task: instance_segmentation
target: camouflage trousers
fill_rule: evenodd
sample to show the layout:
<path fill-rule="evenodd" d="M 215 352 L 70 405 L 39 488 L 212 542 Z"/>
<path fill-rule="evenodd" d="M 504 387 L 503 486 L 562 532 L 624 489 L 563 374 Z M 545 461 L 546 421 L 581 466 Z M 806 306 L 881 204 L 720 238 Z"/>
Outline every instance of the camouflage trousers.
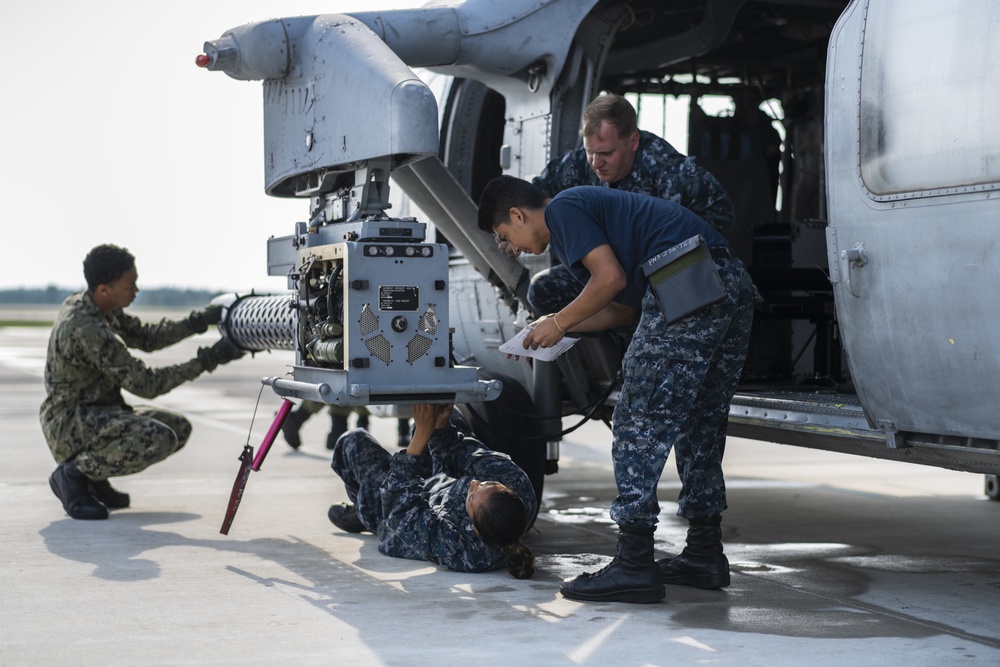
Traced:
<path fill-rule="evenodd" d="M 536 274 L 529 285 L 527 296 L 529 303 L 534 311 L 538 316 L 558 312 L 576 298 L 582 292 L 583 286 L 564 265 L 555 265 Z M 635 327 L 626 326 L 616 328 L 610 331 L 618 340 L 627 342 L 632 336 Z"/>
<path fill-rule="evenodd" d="M 656 490 L 666 459 L 673 448 L 682 486 L 678 498 L 678 515 L 689 519 L 709 517 L 727 508 L 722 464 L 729 407 L 744 366 L 754 308 L 758 295 L 744 266 L 739 260 L 716 261 L 729 298 L 668 326 L 649 289 L 644 296 L 640 321 L 623 360 L 623 386 L 612 419 L 613 444 L 612 455 L 618 494 L 611 507 L 611 518 L 621 525 L 636 527 L 655 526 L 659 512 Z"/>
<path fill-rule="evenodd" d="M 351 429 L 342 435 L 334 445 L 331 467 L 344 483 L 349 500 L 355 504 L 357 513 L 362 522 L 369 531 L 375 534 L 383 516 L 380 489 L 388 473 L 392 456 L 369 432 L 363 429 Z M 432 463 L 430 455 L 425 455 L 424 477 L 432 475 Z"/>
<path fill-rule="evenodd" d="M 74 433 L 75 447 L 50 446 L 57 461 L 62 461 L 75 455 L 78 469 L 89 478 L 99 480 L 136 473 L 166 458 L 182 448 L 188 440 L 192 431 L 191 423 L 180 413 L 150 406 L 136 406 L 131 410 L 100 408 L 79 408 Z"/>
<path fill-rule="evenodd" d="M 533 277 L 528 289 L 527 298 L 532 307 L 539 316 L 550 313 L 555 313 L 567 305 L 581 293 L 583 286 L 564 265 L 559 264 L 538 273 Z"/>

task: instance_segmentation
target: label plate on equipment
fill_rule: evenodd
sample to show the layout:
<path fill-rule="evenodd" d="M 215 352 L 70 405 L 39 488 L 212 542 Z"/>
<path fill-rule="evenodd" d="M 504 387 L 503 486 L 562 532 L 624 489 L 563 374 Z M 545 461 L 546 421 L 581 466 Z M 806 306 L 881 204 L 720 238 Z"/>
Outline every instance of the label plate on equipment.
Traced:
<path fill-rule="evenodd" d="M 416 286 L 379 286 L 379 309 L 382 311 L 417 311 L 419 307 L 419 288 Z"/>

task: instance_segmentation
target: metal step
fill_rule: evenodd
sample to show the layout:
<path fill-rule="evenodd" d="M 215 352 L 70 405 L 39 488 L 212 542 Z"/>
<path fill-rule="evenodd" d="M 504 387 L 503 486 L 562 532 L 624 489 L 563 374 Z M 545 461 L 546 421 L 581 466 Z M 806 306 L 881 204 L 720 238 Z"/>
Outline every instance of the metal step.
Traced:
<path fill-rule="evenodd" d="M 815 446 L 823 448 L 823 443 L 832 440 L 854 439 L 885 442 L 885 433 L 870 428 L 856 396 L 851 394 L 836 394 L 827 392 L 755 391 L 739 393 L 733 398 L 729 415 L 729 434 L 738 436 L 790 444 L 803 444 L 803 439 L 815 441 Z"/>
<path fill-rule="evenodd" d="M 994 443 L 958 443 L 942 436 L 928 436 L 924 434 L 896 434 L 890 439 L 885 432 L 871 428 L 856 395 L 816 391 L 745 391 L 735 395 L 729 411 L 728 435 L 750 439 L 935 466 L 956 470 L 994 474 L 1000 469 L 1000 456 Z"/>

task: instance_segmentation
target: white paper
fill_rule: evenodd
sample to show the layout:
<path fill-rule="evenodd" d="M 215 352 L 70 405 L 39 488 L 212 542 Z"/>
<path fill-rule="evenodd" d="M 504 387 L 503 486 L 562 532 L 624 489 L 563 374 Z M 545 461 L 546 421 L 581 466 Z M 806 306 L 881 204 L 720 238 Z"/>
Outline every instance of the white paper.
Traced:
<path fill-rule="evenodd" d="M 580 339 L 576 337 L 565 336 L 552 347 L 532 349 L 523 347 L 523 341 L 527 334 L 532 331 L 533 327 L 525 327 L 515 337 L 500 346 L 499 350 L 504 353 L 523 357 L 530 357 L 545 361 L 550 361 L 558 357 L 575 344 Z"/>

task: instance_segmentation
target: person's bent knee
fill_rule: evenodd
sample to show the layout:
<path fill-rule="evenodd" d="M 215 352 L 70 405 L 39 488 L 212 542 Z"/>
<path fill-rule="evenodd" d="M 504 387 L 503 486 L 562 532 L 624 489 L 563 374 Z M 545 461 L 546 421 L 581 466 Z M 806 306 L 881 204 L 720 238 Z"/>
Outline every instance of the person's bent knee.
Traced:
<path fill-rule="evenodd" d="M 532 309 L 539 315 L 557 312 L 574 300 L 582 290 L 582 286 L 564 266 L 558 265 L 537 273 L 529 284 L 526 297 Z"/>
<path fill-rule="evenodd" d="M 172 429 L 175 435 L 177 442 L 174 452 L 184 447 L 188 441 L 192 433 L 193 429 L 191 422 L 185 418 L 183 418 L 176 424 L 172 425 Z"/>
<path fill-rule="evenodd" d="M 370 433 L 363 429 L 351 429 L 341 435 L 334 444 L 332 452 L 331 468 L 339 475 L 343 477 L 342 473 L 347 470 L 351 460 L 356 457 L 356 453 L 359 449 L 370 446 L 381 447 Z"/>
<path fill-rule="evenodd" d="M 187 440 L 181 440 L 173 429 L 165 427 L 142 445 L 146 453 L 146 457 L 147 465 L 164 460 L 181 449 Z"/>
<path fill-rule="evenodd" d="M 529 284 L 526 296 L 530 306 L 535 313 L 544 314 L 560 310 L 555 306 L 557 301 L 558 283 L 552 280 L 547 272 L 543 271 L 536 276 Z"/>

